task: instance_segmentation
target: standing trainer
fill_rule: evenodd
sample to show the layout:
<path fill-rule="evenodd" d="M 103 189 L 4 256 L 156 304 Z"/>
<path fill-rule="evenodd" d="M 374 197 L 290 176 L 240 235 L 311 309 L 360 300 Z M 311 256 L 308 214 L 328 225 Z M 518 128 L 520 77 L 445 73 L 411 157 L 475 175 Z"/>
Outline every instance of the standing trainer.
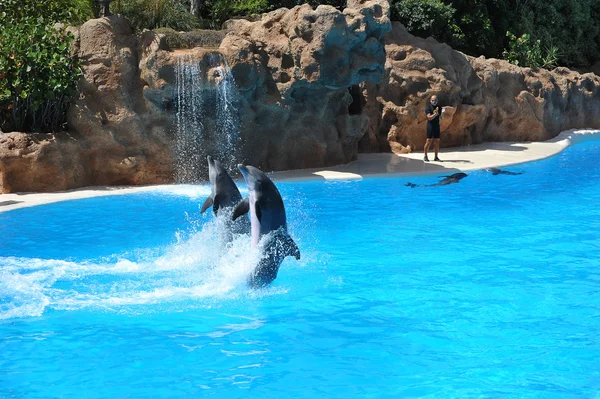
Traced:
<path fill-rule="evenodd" d="M 424 161 L 427 162 L 429 161 L 427 154 L 433 139 L 435 155 L 434 161 L 443 162 L 438 157 L 440 137 L 440 115 L 443 111 L 442 107 L 438 105 L 437 95 L 433 95 L 425 108 L 425 112 L 427 119 L 427 139 L 424 148 Z"/>

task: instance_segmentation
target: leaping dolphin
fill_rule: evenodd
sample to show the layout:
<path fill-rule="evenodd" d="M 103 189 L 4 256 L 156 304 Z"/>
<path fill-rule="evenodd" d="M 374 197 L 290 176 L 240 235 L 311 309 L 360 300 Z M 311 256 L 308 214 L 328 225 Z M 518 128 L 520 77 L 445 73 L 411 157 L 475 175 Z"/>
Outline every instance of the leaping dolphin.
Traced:
<path fill-rule="evenodd" d="M 262 244 L 264 249 L 263 256 L 248 280 L 252 287 L 261 287 L 269 284 L 276 279 L 280 265 L 286 256 L 294 256 L 298 261 L 300 257 L 300 252 L 295 242 L 288 234 L 285 208 L 280 194 L 274 183 L 261 171 L 254 167 L 240 164 L 238 167 L 248 185 L 249 197 L 240 202 L 236 207 L 233 214 L 233 220 L 236 220 L 239 216 L 250 212 L 252 239 L 252 248 L 257 247 L 262 238 L 267 238 Z"/>
<path fill-rule="evenodd" d="M 412 188 L 417 187 L 423 187 L 442 186 L 450 184 L 457 183 L 468 175 L 462 172 L 458 172 L 460 173 L 455 173 L 451 175 L 447 176 L 442 180 L 435 184 L 425 185 L 419 185 L 409 182 L 404 185 L 408 186 Z"/>
<path fill-rule="evenodd" d="M 228 232 L 226 240 L 228 243 L 232 239 L 231 234 L 246 234 L 250 232 L 250 223 L 247 218 L 243 218 L 233 223 L 229 223 L 229 216 L 232 214 L 234 207 L 243 199 L 236 185 L 226 170 L 219 161 L 215 160 L 209 155 L 207 158 L 209 169 L 209 178 L 211 185 L 211 194 L 205 201 L 201 209 L 201 213 L 204 213 L 208 208 L 212 206 L 215 216 L 219 217 L 223 214 L 228 224 L 227 228 Z"/>

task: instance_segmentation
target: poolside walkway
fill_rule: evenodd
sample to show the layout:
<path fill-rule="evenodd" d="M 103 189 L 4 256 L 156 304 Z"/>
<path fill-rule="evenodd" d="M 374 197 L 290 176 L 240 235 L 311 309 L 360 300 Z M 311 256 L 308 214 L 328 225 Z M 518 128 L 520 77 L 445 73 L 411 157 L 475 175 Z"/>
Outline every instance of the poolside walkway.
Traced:
<path fill-rule="evenodd" d="M 398 155 L 394 154 L 359 154 L 358 160 L 349 164 L 326 168 L 305 169 L 273 173 L 269 175 L 276 181 L 321 180 L 337 180 L 360 179 L 367 176 L 418 175 L 449 173 L 505 166 L 538 160 L 552 156 L 560 152 L 570 145 L 587 139 L 600 139 L 600 130 L 570 130 L 562 133 L 553 139 L 545 142 L 511 143 L 488 143 L 457 148 L 441 149 L 439 156 L 444 162 L 424 162 L 422 152 Z M 153 186 L 119 187 L 91 187 L 55 193 L 20 193 L 0 195 L 0 212 L 43 204 L 68 200 L 110 195 L 119 195 L 145 191 L 153 191 L 166 186 Z M 433 159 L 432 151 L 429 159 Z"/>

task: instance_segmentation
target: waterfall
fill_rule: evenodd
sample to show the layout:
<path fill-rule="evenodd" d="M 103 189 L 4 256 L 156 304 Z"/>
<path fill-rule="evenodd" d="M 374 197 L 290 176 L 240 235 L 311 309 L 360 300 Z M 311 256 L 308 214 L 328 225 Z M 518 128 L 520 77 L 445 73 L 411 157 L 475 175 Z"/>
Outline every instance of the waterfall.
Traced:
<path fill-rule="evenodd" d="M 217 151 L 223 164 L 229 169 L 235 168 L 239 161 L 240 139 L 240 124 L 238 108 L 239 99 L 233 75 L 225 58 L 221 53 L 212 53 L 211 57 L 216 58 L 216 62 L 221 64 L 215 68 L 215 73 L 220 75 L 220 81 L 217 87 L 216 116 L 217 137 L 220 138 L 216 141 L 217 147 Z"/>
<path fill-rule="evenodd" d="M 232 73 L 224 56 L 216 51 L 201 59 L 194 58 L 191 54 L 182 54 L 178 56 L 175 70 L 176 86 L 175 98 L 176 114 L 175 159 L 175 179 L 177 183 L 196 183 L 206 178 L 207 169 L 206 158 L 209 154 L 218 159 L 230 171 L 237 170 L 236 165 L 240 160 L 239 155 L 241 147 L 240 142 L 239 96 Z"/>
<path fill-rule="evenodd" d="M 177 126 L 175 144 L 175 178 L 177 183 L 189 183 L 198 181 L 202 171 L 205 130 L 203 122 L 203 96 L 201 95 L 202 83 L 200 65 L 192 59 L 191 55 L 185 55 L 177 56 L 176 77 L 176 122 Z"/>

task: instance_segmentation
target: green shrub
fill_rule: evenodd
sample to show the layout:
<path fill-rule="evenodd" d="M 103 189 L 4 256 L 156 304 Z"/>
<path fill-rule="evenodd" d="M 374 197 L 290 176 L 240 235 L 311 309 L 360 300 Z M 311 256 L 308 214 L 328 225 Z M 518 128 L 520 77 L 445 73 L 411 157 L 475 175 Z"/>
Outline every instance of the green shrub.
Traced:
<path fill-rule="evenodd" d="M 447 42 L 451 40 L 451 36 L 461 34 L 460 30 L 453 22 L 453 18 L 455 10 L 452 6 L 446 4 L 440 0 L 396 0 L 391 3 L 391 14 L 392 20 L 401 21 L 406 28 L 412 34 L 423 37 L 432 36 L 439 40 Z"/>
<path fill-rule="evenodd" d="M 267 0 L 207 0 L 200 11 L 205 18 L 205 27 L 212 29 L 221 29 L 222 23 L 229 19 L 264 13 L 271 10 Z"/>
<path fill-rule="evenodd" d="M 81 74 L 80 62 L 69 54 L 74 36 L 64 31 L 59 31 L 52 27 L 56 20 L 48 20 L 41 16 L 29 16 L 22 10 L 9 14 L 4 7 L 0 12 L 0 18 L 4 23 L 0 27 L 0 128 L 4 131 L 57 131 L 64 128 L 69 103 L 76 90 L 76 85 Z M 34 14 L 40 11 L 37 7 L 25 10 Z M 4 5 L 17 1 L 5 0 Z M 23 5 L 31 5 L 26 0 Z M 53 18 L 58 18 L 56 13 Z"/>
<path fill-rule="evenodd" d="M 47 0 L 43 1 L 37 0 L 0 0 L 0 13 L 5 12 L 9 19 L 14 19 L 18 20 L 22 18 L 29 17 L 35 18 L 42 17 L 46 23 L 63 22 L 78 25 L 95 16 L 94 15 L 94 6 L 95 0 Z"/>
<path fill-rule="evenodd" d="M 187 31 L 192 29 L 201 27 L 201 21 L 189 12 L 179 0 L 118 0 L 111 4 L 111 12 L 124 15 L 130 22 L 133 27 L 138 30 L 162 28 L 171 28 L 178 31 Z"/>
<path fill-rule="evenodd" d="M 541 40 L 532 40 L 531 35 L 525 34 L 518 38 L 510 31 L 506 33 L 509 40 L 509 48 L 503 52 L 503 58 L 516 65 L 524 67 L 541 68 L 552 68 L 556 66 L 559 56 L 559 52 L 556 47 L 552 47 L 544 49 L 542 47 Z"/>

